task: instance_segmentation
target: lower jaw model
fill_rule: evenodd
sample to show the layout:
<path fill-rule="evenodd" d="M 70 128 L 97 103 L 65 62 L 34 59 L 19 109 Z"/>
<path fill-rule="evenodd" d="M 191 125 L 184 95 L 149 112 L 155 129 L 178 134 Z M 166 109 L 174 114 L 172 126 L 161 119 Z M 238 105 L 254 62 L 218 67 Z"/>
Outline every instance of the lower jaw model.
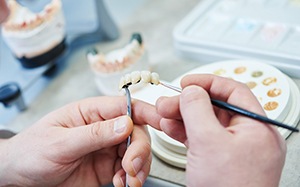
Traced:
<path fill-rule="evenodd" d="M 29 9 L 18 4 L 16 0 L 8 0 L 8 4 L 10 11 L 10 15 L 2 27 L 2 35 L 4 40 L 15 56 L 21 63 L 24 68 L 33 68 L 38 67 L 50 62 L 60 55 L 66 49 L 65 40 L 65 22 L 63 13 L 61 0 L 53 0 L 47 5 L 44 8 L 40 13 L 32 13 Z"/>

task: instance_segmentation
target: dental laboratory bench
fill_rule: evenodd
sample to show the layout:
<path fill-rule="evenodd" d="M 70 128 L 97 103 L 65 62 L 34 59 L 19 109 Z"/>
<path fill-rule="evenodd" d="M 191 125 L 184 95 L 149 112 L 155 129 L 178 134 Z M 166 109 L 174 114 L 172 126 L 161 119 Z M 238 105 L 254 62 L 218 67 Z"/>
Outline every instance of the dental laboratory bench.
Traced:
<path fill-rule="evenodd" d="M 252 59 L 262 59 L 272 61 L 284 61 L 280 63 L 270 64 L 276 67 L 290 77 L 290 81 L 295 93 L 299 93 L 300 81 L 300 75 L 297 76 L 300 61 L 299 54 L 275 56 L 278 54 L 286 54 L 298 46 L 300 49 L 300 14 L 295 11 L 290 11 L 291 14 L 295 13 L 296 19 L 286 20 L 286 26 L 274 28 L 275 19 L 253 17 L 260 20 L 260 26 L 254 24 L 258 22 L 247 22 L 246 18 L 253 16 L 250 12 L 242 11 L 248 15 L 241 19 L 241 12 L 231 13 L 221 17 L 221 11 L 225 12 L 239 5 L 234 3 L 246 3 L 246 0 L 234 1 L 224 0 L 223 2 L 216 0 L 188 0 L 182 1 L 166 0 L 162 1 L 138 0 L 123 1 L 118 0 L 103 1 L 116 26 L 117 31 L 111 32 L 111 40 L 85 44 L 77 48 L 65 59 L 63 70 L 53 76 L 42 78 L 32 81 L 31 89 L 38 89 L 38 93 L 31 93 L 28 87 L 24 97 L 27 108 L 5 122 L 0 121 L 6 128 L 17 132 L 21 131 L 35 122 L 48 113 L 68 103 L 89 97 L 104 95 L 99 90 L 95 77 L 87 58 L 88 49 L 95 48 L 93 55 L 99 51 L 105 53 L 122 47 L 127 44 L 133 33 L 141 33 L 149 68 L 160 75 L 160 79 L 171 82 L 185 73 L 196 69 L 205 64 L 222 60 L 247 58 Z M 220 42 L 228 42 L 233 35 L 239 39 L 235 43 L 243 41 L 253 33 L 258 33 L 258 29 L 263 27 L 262 21 L 272 20 L 272 24 L 265 23 L 270 27 L 264 31 L 272 31 L 272 35 L 263 38 L 275 45 L 283 44 L 276 36 L 287 39 L 279 34 L 293 33 L 293 41 L 285 45 L 283 50 L 275 54 L 269 53 L 259 54 L 254 51 L 246 50 L 246 47 L 228 48 L 224 45 L 215 45 L 214 38 L 221 38 Z M 280 183 L 280 187 L 300 187 L 300 133 L 292 133 L 285 137 L 288 147 L 285 165 Z M 172 182 L 156 186 L 185 186 L 185 169 L 165 161 L 153 151 L 153 159 L 150 174 L 156 179 Z M 264 5 L 259 5 L 252 1 L 251 6 L 257 6 L 257 10 L 265 5 L 274 10 L 280 7 L 294 6 L 292 10 L 300 10 L 300 1 L 285 1 L 284 6 L 280 0 L 263 0 Z M 294 114 L 289 117 L 294 119 L 295 127 L 298 123 L 300 113 L 295 105 Z M 263 45 L 259 39 L 252 39 L 253 43 L 247 47 L 255 48 Z M 234 23 L 228 17 L 234 17 L 238 24 L 236 28 L 241 30 L 230 30 Z M 197 37 L 206 42 L 194 43 L 187 37 Z M 292 31 L 283 30 L 289 27 L 292 23 L 299 27 Z M 210 32 L 218 37 L 211 38 L 204 32 Z M 219 56 L 220 58 L 205 57 L 204 53 L 214 56 Z M 218 10 L 218 14 L 212 16 L 212 12 Z M 218 30 L 226 30 L 226 36 Z M 293 99 L 297 99 L 300 95 L 294 94 Z M 12 110 L 11 108 L 0 109 L 0 111 Z M 217 22 L 218 28 L 211 30 Z M 197 32 L 200 24 L 203 29 Z M 196 17 L 203 19 L 197 22 Z M 288 61 L 290 66 L 284 64 Z M 295 3 L 290 6 L 290 2 Z M 224 55 L 225 51 L 229 53 Z"/>

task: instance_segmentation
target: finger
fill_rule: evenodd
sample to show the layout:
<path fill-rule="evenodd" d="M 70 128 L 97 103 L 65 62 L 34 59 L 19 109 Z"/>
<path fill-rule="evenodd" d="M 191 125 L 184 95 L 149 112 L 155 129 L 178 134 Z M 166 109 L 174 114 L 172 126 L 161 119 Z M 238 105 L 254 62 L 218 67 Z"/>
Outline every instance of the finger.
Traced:
<path fill-rule="evenodd" d="M 69 127 L 80 126 L 118 117 L 127 113 L 127 103 L 125 97 L 96 97 L 90 98 L 72 103 L 53 112 L 47 116 L 47 121 L 57 125 Z M 132 118 L 135 123 L 143 125 L 146 124 L 150 124 L 155 127 L 159 127 L 159 122 L 161 117 L 157 114 L 154 106 L 140 100 L 132 99 Z"/>
<path fill-rule="evenodd" d="M 115 175 L 118 171 L 122 169 L 123 171 L 122 164 L 122 157 L 118 157 L 115 161 L 114 170 Z M 101 167 L 103 167 L 102 165 Z"/>
<path fill-rule="evenodd" d="M 180 109 L 183 119 L 189 143 L 207 143 L 209 140 L 214 139 L 226 131 L 219 122 L 215 114 L 207 92 L 200 87 L 193 86 L 189 86 L 184 89 L 181 95 L 180 100 Z"/>
<path fill-rule="evenodd" d="M 160 97 L 156 102 L 156 107 L 157 113 L 161 116 L 165 118 L 176 119 L 181 119 L 181 116 L 179 108 L 179 96 L 175 96 L 171 97 Z"/>
<path fill-rule="evenodd" d="M 150 137 L 146 128 L 148 127 L 144 126 L 135 126 L 131 136 L 131 143 L 126 152 L 124 156 L 122 161 L 122 165 L 124 169 L 130 176 L 134 176 L 138 174 L 145 164 L 149 166 L 151 162 L 152 161 L 148 159 L 151 154 L 151 148 Z M 149 170 L 146 174 L 148 174 L 150 170 L 150 167 L 148 168 Z"/>
<path fill-rule="evenodd" d="M 73 128 L 69 128 L 64 134 L 64 150 L 69 152 L 68 153 L 63 155 L 65 156 L 69 155 L 71 160 L 71 158 L 76 159 L 96 150 L 117 145 L 123 142 L 130 134 L 132 132 L 133 126 L 131 119 L 127 116 L 123 116 L 110 120 L 95 123 L 88 125 Z"/>
<path fill-rule="evenodd" d="M 118 187 L 119 186 L 125 186 L 126 182 L 127 182 L 129 186 L 140 187 L 141 185 L 142 187 L 145 182 L 149 173 L 150 163 L 149 164 L 145 164 L 142 169 L 138 172 L 136 176 L 133 176 L 127 175 L 123 169 L 118 170 L 114 176 L 113 178 L 113 182 L 114 186 Z M 148 159 L 149 160 L 151 160 L 151 154 Z"/>
<path fill-rule="evenodd" d="M 182 119 L 179 107 L 179 96 L 176 96 L 172 97 L 161 97 L 157 100 L 156 105 L 157 113 L 161 115 L 163 117 L 160 122 L 160 128 L 170 137 L 183 143 L 186 141 L 186 136 L 185 129 L 183 125 Z"/>
<path fill-rule="evenodd" d="M 127 149 L 127 140 L 125 141 L 119 145 L 118 150 L 118 155 L 120 158 L 124 158 L 123 157 Z"/>
<path fill-rule="evenodd" d="M 182 121 L 170 119 L 167 119 L 163 118 L 160 123 L 160 128 L 161 126 L 162 131 L 172 138 L 182 143 L 185 143 L 186 139 L 187 140 L 185 128 Z"/>
<path fill-rule="evenodd" d="M 124 170 L 123 169 L 119 169 L 121 170 L 117 171 L 113 178 L 113 182 L 112 180 L 114 187 L 124 187 L 126 183 L 126 174 Z"/>
<path fill-rule="evenodd" d="M 181 82 L 183 88 L 192 85 L 197 85 L 201 87 L 206 90 L 209 94 L 211 98 L 218 99 L 251 111 L 263 115 L 265 114 L 257 99 L 246 85 L 242 83 L 235 81 L 231 79 L 213 75 L 205 74 L 197 74 L 193 75 L 189 75 L 183 78 Z"/>
<path fill-rule="evenodd" d="M 138 187 L 143 185 L 150 171 L 151 161 L 152 159 L 150 143 L 150 137 L 147 130 L 146 126 L 135 126 L 134 130 L 131 137 L 132 141 L 130 145 L 127 149 L 126 153 L 122 161 L 123 169 L 119 170 L 116 174 L 113 179 L 114 185 L 118 185 L 122 183 L 124 184 L 126 183 L 125 179 L 127 176 L 127 181 L 130 186 L 136 186 Z"/>
<path fill-rule="evenodd" d="M 149 174 L 150 171 L 151 161 L 152 160 L 151 155 L 149 155 L 148 160 L 150 162 L 145 163 L 139 172 L 134 176 L 132 176 L 128 175 L 127 177 L 129 186 L 133 186 L 138 187 L 143 186 L 144 182 L 145 184 L 146 179 Z"/>
<path fill-rule="evenodd" d="M 135 124 L 148 124 L 157 129 L 160 129 L 159 124 L 161 117 L 159 114 L 157 114 L 155 106 L 149 104 L 135 99 L 133 99 L 132 102 L 133 111 L 132 114 L 133 115 L 132 118 Z"/>

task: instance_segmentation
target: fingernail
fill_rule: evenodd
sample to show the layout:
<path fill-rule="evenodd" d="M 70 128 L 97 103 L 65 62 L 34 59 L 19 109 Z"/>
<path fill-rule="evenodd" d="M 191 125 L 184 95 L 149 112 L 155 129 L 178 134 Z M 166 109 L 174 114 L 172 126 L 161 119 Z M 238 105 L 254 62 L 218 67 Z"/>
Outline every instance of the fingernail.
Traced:
<path fill-rule="evenodd" d="M 182 95 L 182 96 L 187 97 L 189 97 L 190 94 L 193 94 L 198 92 L 199 91 L 197 87 L 193 86 L 188 86 L 190 87 L 187 87 L 183 90 Z"/>
<path fill-rule="evenodd" d="M 124 117 L 121 117 L 114 122 L 114 130 L 116 133 L 120 133 L 124 132 L 125 129 L 127 124 L 127 117 L 123 116 Z"/>
<path fill-rule="evenodd" d="M 142 159 L 139 157 L 135 158 L 133 161 L 133 166 L 136 174 L 137 172 L 138 174 L 138 170 L 139 172 L 141 168 L 143 163 L 142 164 Z"/>
<path fill-rule="evenodd" d="M 144 171 L 142 170 L 136 175 L 138 179 L 139 179 L 142 184 L 144 183 L 146 179 L 146 175 Z"/>
<path fill-rule="evenodd" d="M 188 86 L 190 87 L 186 87 L 183 91 L 181 95 L 181 97 L 187 100 L 188 101 L 192 101 L 192 102 L 197 98 L 199 98 L 199 94 L 201 94 L 201 89 L 200 87 L 192 86 Z"/>

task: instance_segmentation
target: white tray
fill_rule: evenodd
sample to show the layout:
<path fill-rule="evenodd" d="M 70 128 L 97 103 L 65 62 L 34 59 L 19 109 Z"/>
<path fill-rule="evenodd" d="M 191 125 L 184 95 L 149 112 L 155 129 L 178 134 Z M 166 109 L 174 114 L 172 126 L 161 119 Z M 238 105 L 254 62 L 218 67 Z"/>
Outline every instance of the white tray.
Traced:
<path fill-rule="evenodd" d="M 256 59 L 265 60 L 265 62 L 275 66 L 291 77 L 300 78 L 300 17 L 300 5 L 299 1 L 278 0 L 262 0 L 258 1 L 244 0 L 204 0 L 199 3 L 175 28 L 173 33 L 175 50 L 182 56 L 193 59 L 197 59 L 201 63 L 205 64 L 213 61 L 231 59 Z"/>

